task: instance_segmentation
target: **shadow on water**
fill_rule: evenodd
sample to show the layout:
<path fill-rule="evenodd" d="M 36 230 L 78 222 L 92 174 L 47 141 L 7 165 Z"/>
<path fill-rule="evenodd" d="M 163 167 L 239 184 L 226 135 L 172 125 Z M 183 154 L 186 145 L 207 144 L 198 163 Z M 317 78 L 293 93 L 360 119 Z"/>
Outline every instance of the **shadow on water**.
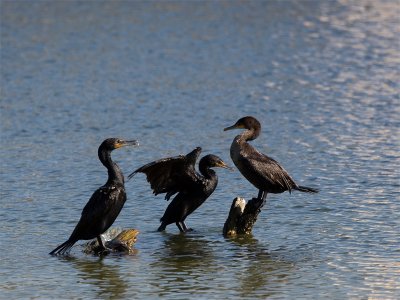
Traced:
<path fill-rule="evenodd" d="M 237 287 L 238 294 L 242 297 L 268 297 L 278 293 L 281 286 L 286 284 L 289 276 L 293 273 L 294 263 L 286 260 L 274 253 L 270 253 L 265 247 L 265 244 L 261 243 L 251 235 L 247 235 L 231 238 L 225 238 L 226 242 L 231 244 L 234 255 L 231 262 L 241 264 L 239 271 L 236 275 Z"/>
<path fill-rule="evenodd" d="M 104 259 L 100 257 L 92 260 L 73 257 L 65 257 L 63 260 L 73 266 L 77 271 L 77 275 L 81 280 L 80 284 L 89 284 L 95 287 L 95 290 L 99 298 L 121 298 L 126 292 L 129 287 L 128 283 L 123 278 L 119 271 L 118 267 L 114 264 L 110 265 L 111 266 L 106 265 Z"/>

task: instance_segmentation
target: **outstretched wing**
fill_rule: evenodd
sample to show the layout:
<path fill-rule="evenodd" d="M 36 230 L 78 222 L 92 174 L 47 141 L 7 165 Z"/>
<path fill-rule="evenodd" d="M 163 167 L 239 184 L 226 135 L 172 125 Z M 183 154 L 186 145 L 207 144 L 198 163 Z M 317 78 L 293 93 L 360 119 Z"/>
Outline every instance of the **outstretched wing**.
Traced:
<path fill-rule="evenodd" d="M 197 182 L 199 177 L 195 170 L 195 164 L 201 152 L 201 148 L 199 146 L 187 155 L 181 155 L 173 157 L 165 158 L 151 162 L 139 168 L 130 174 L 127 178 L 131 179 L 136 173 L 142 173 L 146 174 L 147 180 L 149 182 L 154 194 L 166 193 L 166 198 L 167 200 L 174 194 L 190 187 Z"/>

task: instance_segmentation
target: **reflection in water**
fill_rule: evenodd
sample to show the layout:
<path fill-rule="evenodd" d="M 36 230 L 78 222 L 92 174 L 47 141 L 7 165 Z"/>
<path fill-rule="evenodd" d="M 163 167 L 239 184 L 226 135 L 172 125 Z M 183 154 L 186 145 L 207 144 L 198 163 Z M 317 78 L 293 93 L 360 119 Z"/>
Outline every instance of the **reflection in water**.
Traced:
<path fill-rule="evenodd" d="M 287 283 L 287 278 L 292 272 L 294 264 L 268 253 L 262 243 L 250 236 L 231 239 L 219 238 L 215 241 L 212 237 L 195 234 L 165 235 L 164 244 L 155 254 L 157 259 L 150 264 L 156 276 L 153 281 L 159 296 L 167 296 L 179 291 L 179 293 L 205 293 L 209 290 L 213 290 L 217 287 L 223 287 L 227 294 L 243 297 L 253 297 L 264 298 L 276 294 Z"/>
<path fill-rule="evenodd" d="M 89 260 L 88 258 L 82 259 L 74 257 L 65 257 L 65 262 L 70 263 L 78 270 L 77 274 L 82 280 L 81 284 L 89 284 L 95 286 L 98 298 L 119 298 L 123 296 L 129 286 L 122 276 L 119 272 L 117 264 L 111 262 L 111 266 L 105 265 L 103 258 L 99 258 L 95 260 Z"/>
<path fill-rule="evenodd" d="M 156 278 L 155 283 L 160 290 L 160 296 L 176 291 L 193 290 L 193 285 L 195 282 L 196 289 L 203 290 L 209 288 L 207 284 L 211 274 L 215 274 L 218 267 L 215 261 L 214 253 L 209 241 L 202 239 L 205 237 L 195 234 L 187 234 L 169 235 L 165 234 L 164 244 L 157 255 L 157 260 L 150 265 L 158 270 L 157 274 L 158 278 Z"/>
<path fill-rule="evenodd" d="M 242 297 L 256 296 L 264 298 L 275 294 L 279 292 L 281 285 L 284 285 L 287 281 L 287 277 L 293 272 L 293 263 L 285 261 L 271 254 L 265 249 L 265 245 L 258 243 L 260 242 L 251 235 L 249 236 L 240 236 L 232 239 L 228 239 L 236 249 L 236 256 L 233 260 L 233 263 L 244 263 L 237 275 L 237 282 L 238 294 Z"/>

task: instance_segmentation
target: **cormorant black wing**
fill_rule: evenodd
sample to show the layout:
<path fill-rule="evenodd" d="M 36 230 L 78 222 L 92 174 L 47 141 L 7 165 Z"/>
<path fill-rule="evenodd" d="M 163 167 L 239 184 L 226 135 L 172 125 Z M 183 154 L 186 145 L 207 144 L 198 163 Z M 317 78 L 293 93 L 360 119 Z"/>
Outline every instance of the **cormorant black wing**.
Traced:
<path fill-rule="evenodd" d="M 87 235 L 95 235 L 92 238 L 99 234 L 103 233 L 102 232 L 95 234 L 96 231 L 102 231 L 103 227 L 107 227 L 105 230 L 111 225 L 115 218 L 118 215 L 121 208 L 126 199 L 126 195 L 124 189 L 117 186 L 104 186 L 96 190 L 91 197 L 83 209 L 81 215 L 81 217 L 74 231 L 71 236 L 79 235 L 78 239 L 82 239 Z M 117 205 L 118 203 L 122 203 L 122 205 Z M 110 222 L 111 224 L 104 224 Z M 119 211 L 112 211 L 117 210 Z"/>
<path fill-rule="evenodd" d="M 115 206 L 115 203 L 121 201 L 120 197 L 124 197 L 124 190 L 119 187 L 120 186 L 114 185 L 109 186 L 103 186 L 96 190 L 93 194 L 88 202 L 85 206 L 82 211 L 82 215 L 86 215 L 90 219 L 96 218 L 107 213 L 111 208 Z"/>
<path fill-rule="evenodd" d="M 268 182 L 270 186 L 276 186 L 284 190 L 288 190 L 290 193 L 293 188 L 297 187 L 297 185 L 284 168 L 280 166 L 278 162 L 271 158 L 261 153 L 255 149 L 251 147 L 251 151 L 245 151 L 246 155 L 244 157 L 241 162 L 246 168 L 252 170 L 260 176 L 260 175 Z"/>
<path fill-rule="evenodd" d="M 195 164 L 201 152 L 201 148 L 199 146 L 187 155 L 181 155 L 173 157 L 165 158 L 151 162 L 139 168 L 130 174 L 127 178 L 131 179 L 138 172 L 146 174 L 147 180 L 149 182 L 154 194 L 166 193 L 166 198 L 167 200 L 174 194 L 188 189 L 195 184 L 199 180 L 199 176 L 195 170 Z"/>

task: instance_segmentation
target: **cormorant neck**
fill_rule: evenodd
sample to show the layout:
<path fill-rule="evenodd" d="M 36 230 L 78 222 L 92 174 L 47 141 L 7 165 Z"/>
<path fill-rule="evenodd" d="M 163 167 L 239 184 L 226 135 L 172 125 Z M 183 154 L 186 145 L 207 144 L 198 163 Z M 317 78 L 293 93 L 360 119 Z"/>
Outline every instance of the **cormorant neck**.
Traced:
<path fill-rule="evenodd" d="M 211 169 L 209 165 L 202 159 L 201 159 L 199 163 L 199 170 L 202 175 L 207 179 L 211 179 L 215 177 L 216 177 L 216 175 L 215 171 Z"/>
<path fill-rule="evenodd" d="M 248 141 L 256 139 L 259 136 L 261 129 L 260 127 L 253 127 L 251 128 L 246 130 L 239 135 L 242 140 Z"/>
<path fill-rule="evenodd" d="M 110 150 L 102 149 L 100 146 L 98 153 L 99 158 L 103 165 L 107 168 L 108 172 L 108 179 L 106 184 L 119 183 L 124 184 L 124 178 L 122 173 L 120 169 L 117 164 L 112 161 L 111 156 L 111 152 Z"/>

